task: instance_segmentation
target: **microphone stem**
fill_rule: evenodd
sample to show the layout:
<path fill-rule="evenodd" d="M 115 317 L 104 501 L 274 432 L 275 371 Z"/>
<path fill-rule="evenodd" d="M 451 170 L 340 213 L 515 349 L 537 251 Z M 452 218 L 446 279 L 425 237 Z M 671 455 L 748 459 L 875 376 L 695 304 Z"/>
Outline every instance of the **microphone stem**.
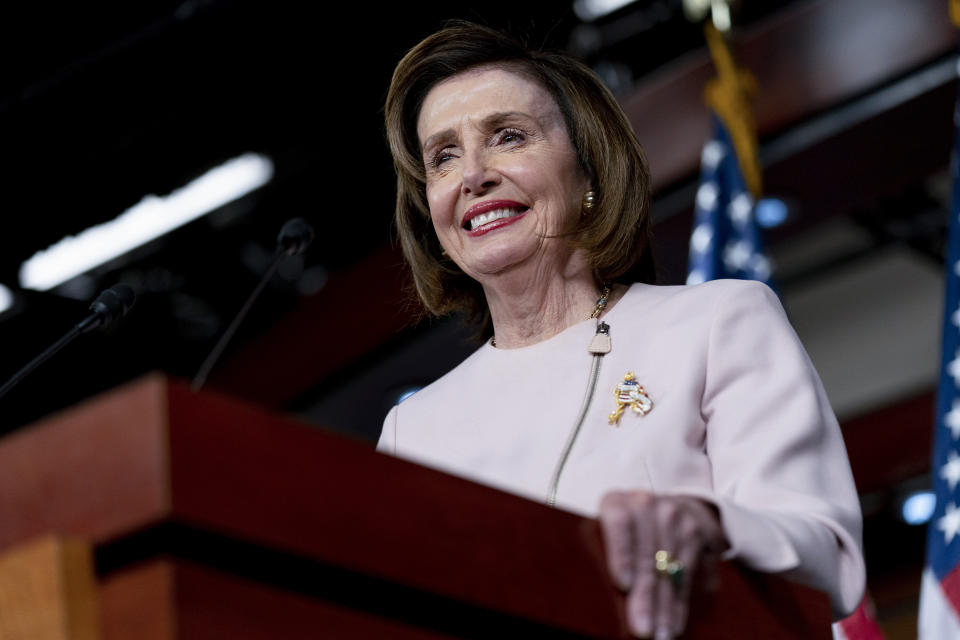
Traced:
<path fill-rule="evenodd" d="M 228 343 L 249 311 L 257 297 L 272 277 L 286 253 L 278 250 L 271 264 L 232 322 L 223 334 L 198 371 L 191 384 L 191 389 L 196 392 L 205 384 L 207 377 Z"/>
<path fill-rule="evenodd" d="M 79 323 L 58 340 L 37 356 L 26 365 L 4 384 L 0 389 L 0 397 L 2 397 L 20 381 L 36 368 L 55 354 L 83 332 L 84 328 L 83 323 Z"/>

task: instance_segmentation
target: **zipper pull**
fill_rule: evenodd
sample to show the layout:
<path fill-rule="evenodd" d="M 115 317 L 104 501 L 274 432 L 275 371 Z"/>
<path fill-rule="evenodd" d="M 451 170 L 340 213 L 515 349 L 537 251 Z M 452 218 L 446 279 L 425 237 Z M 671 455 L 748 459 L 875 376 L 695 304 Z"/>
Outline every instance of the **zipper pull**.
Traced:
<path fill-rule="evenodd" d="M 595 355 L 602 355 L 610 352 L 611 348 L 611 341 L 609 333 L 610 328 L 608 324 L 604 322 L 600 322 L 597 326 L 596 333 L 589 344 L 588 351 Z"/>

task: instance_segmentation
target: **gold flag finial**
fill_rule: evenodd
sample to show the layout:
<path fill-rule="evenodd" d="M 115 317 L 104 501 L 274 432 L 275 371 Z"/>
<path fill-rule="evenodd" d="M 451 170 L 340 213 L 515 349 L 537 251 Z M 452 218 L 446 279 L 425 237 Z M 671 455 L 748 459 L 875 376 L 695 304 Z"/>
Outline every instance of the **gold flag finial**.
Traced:
<path fill-rule="evenodd" d="M 721 32 L 725 33 L 729 31 L 732 25 L 731 16 L 731 0 L 683 0 L 684 13 L 691 22 L 700 22 L 710 14 L 711 20 L 715 28 Z"/>
<path fill-rule="evenodd" d="M 756 126 L 750 103 L 757 92 L 757 84 L 751 73 L 737 67 L 732 54 L 722 35 L 709 21 L 704 27 L 707 42 L 718 76 L 707 83 L 704 93 L 706 103 L 711 107 L 727 128 L 736 151 L 740 167 L 749 190 L 755 198 L 760 199 L 762 192 L 762 175 L 758 156 Z"/>

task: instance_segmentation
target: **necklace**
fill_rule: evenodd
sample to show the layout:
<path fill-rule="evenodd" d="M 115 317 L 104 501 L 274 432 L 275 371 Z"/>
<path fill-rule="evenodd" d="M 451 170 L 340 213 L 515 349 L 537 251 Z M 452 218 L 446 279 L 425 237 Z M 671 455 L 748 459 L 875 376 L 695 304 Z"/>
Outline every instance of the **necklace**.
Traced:
<path fill-rule="evenodd" d="M 593 310 L 587 319 L 597 319 L 607 305 L 609 296 L 612 290 L 612 284 L 608 282 L 604 282 L 601 290 L 600 295 L 595 304 Z M 491 338 L 491 346 L 496 347 L 496 341 L 495 336 Z"/>
<path fill-rule="evenodd" d="M 596 302 L 593 310 L 588 319 L 595 319 L 600 315 L 607 305 L 609 296 L 612 290 L 612 284 L 606 281 L 602 286 L 601 294 Z"/>

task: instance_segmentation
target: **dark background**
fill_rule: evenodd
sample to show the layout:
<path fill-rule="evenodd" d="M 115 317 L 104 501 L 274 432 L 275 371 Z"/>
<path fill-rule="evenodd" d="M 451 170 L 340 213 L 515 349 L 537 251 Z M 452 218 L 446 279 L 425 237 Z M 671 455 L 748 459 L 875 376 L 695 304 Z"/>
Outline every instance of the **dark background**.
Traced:
<path fill-rule="evenodd" d="M 0 11 L 0 283 L 14 291 L 14 306 L 0 315 L 0 379 L 5 380 L 79 320 L 98 291 L 122 280 L 139 294 L 135 308 L 118 328 L 83 336 L 0 400 L 0 432 L 11 431 L 151 370 L 190 379 L 264 271 L 282 222 L 297 215 L 313 224 L 317 238 L 304 258 L 290 260 L 271 282 L 210 379 L 209 387 L 372 443 L 397 394 L 435 379 L 474 349 L 469 331 L 450 320 L 417 321 L 416 305 L 402 294 L 405 273 L 392 239 L 394 176 L 383 132 L 382 105 L 393 67 L 406 50 L 451 18 L 465 18 L 509 30 L 533 43 L 568 50 L 592 65 L 619 95 L 651 157 L 655 186 L 656 251 L 662 283 L 682 283 L 697 175 L 696 152 L 708 131 L 687 127 L 687 110 L 703 110 L 695 67 L 706 59 L 702 30 L 683 17 L 680 0 L 642 0 L 592 24 L 582 23 L 567 2 L 401 3 L 331 7 L 326 3 L 201 0 L 186 2 L 19 3 Z M 915 594 L 890 585 L 918 584 L 923 531 L 896 520 L 899 502 L 909 489 L 928 484 L 932 394 L 936 378 L 955 79 L 955 45 L 944 1 L 745 0 L 735 17 L 734 48 L 762 80 L 758 117 L 767 191 L 791 205 L 789 221 L 767 235 L 784 303 L 825 382 L 844 429 L 867 516 L 867 551 L 873 589 L 890 635 L 898 623 L 909 629 Z M 19 288 L 18 273 L 22 261 L 62 238 L 115 217 L 148 194 L 165 195 L 226 160 L 252 150 L 272 159 L 276 173 L 268 186 L 46 293 Z M 686 82 L 693 87 L 683 105 L 662 103 L 665 87 Z M 778 26 L 805 23 L 805 40 L 784 41 Z M 827 90 L 873 66 L 880 70 L 859 84 Z M 895 38 L 917 24 L 918 40 L 906 47 Z M 817 58 L 818 42 L 840 42 L 827 58 Z M 764 76 L 764 69 L 795 68 L 799 75 Z"/>

